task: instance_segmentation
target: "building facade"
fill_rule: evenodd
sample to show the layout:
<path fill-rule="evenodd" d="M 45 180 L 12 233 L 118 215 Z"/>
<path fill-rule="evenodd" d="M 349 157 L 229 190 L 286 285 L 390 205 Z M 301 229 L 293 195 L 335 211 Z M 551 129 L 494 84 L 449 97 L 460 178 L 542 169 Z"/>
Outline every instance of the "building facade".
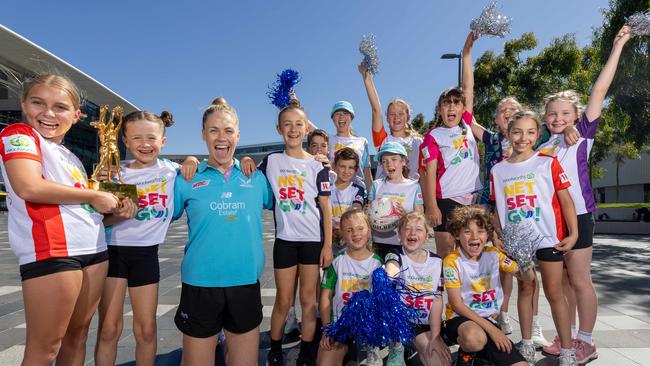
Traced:
<path fill-rule="evenodd" d="M 98 119 L 100 105 L 122 106 L 126 114 L 138 109 L 136 106 L 91 77 L 50 52 L 0 24 L 0 91 L 0 130 L 9 125 L 22 120 L 20 103 L 22 90 L 22 82 L 36 74 L 51 73 L 67 76 L 77 85 L 82 93 L 82 111 L 86 116 L 72 127 L 65 137 L 63 144 L 78 156 L 89 175 L 94 165 L 99 159 L 98 153 L 99 143 L 96 129 L 90 126 L 90 122 Z M 120 149 L 122 159 L 126 154 L 126 149 L 120 140 Z"/>

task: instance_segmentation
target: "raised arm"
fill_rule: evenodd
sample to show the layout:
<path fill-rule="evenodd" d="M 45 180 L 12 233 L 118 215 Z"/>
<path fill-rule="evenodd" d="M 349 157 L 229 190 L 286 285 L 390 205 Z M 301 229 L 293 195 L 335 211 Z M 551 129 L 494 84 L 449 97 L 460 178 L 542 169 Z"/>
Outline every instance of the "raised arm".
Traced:
<path fill-rule="evenodd" d="M 604 100 L 615 75 L 623 47 L 630 38 L 630 30 L 628 26 L 623 26 L 614 38 L 613 46 L 608 59 L 601 72 L 592 89 L 588 104 L 585 110 L 585 114 L 588 120 L 592 121 L 600 116 Z"/>
<path fill-rule="evenodd" d="M 481 125 L 477 122 L 475 118 L 474 117 L 471 126 L 471 130 L 476 139 L 482 142 L 483 142 L 483 137 L 486 132 L 486 128 Z"/>
<path fill-rule="evenodd" d="M 380 102 L 376 88 L 373 81 L 373 76 L 366 68 L 364 62 L 362 62 L 358 65 L 358 69 L 362 77 L 372 111 L 372 132 L 380 132 L 383 128 L 383 123 L 382 110 Z M 382 143 L 377 144 L 377 142 L 373 141 L 376 147 Z"/>
<path fill-rule="evenodd" d="M 473 113 L 474 85 L 474 78 L 471 52 L 474 42 L 479 37 L 474 32 L 470 32 L 467 37 L 466 41 L 463 48 L 462 61 L 462 82 L 461 86 L 465 97 L 465 108 L 468 112 Z"/>

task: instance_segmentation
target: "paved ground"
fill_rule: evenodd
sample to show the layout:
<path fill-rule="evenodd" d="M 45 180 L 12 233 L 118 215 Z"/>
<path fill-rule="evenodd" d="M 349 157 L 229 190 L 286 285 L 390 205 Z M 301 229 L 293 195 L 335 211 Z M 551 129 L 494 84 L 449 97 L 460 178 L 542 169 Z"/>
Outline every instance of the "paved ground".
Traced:
<path fill-rule="evenodd" d="M 600 357 L 589 365 L 650 365 L 650 261 L 650 237 L 628 236 L 597 236 L 594 250 L 593 273 L 599 296 L 599 315 L 595 331 L 595 336 Z M 181 221 L 172 224 L 165 243 L 160 249 L 161 279 L 158 312 L 158 365 L 179 365 L 181 354 L 181 337 L 173 322 L 173 317 L 180 294 L 180 278 L 179 267 L 186 238 L 185 223 Z M 25 334 L 23 304 L 17 262 L 7 243 L 7 213 L 0 213 L 0 365 L 18 365 L 22 357 Z M 267 258 L 264 276 L 261 281 L 264 307 L 264 318 L 261 328 L 263 332 L 261 340 L 260 360 L 264 358 L 268 344 L 268 330 L 275 289 L 271 264 L 271 252 L 273 236 L 272 219 L 266 214 L 264 225 Z M 133 364 L 135 342 L 131 328 L 132 314 L 128 300 L 124 308 L 125 328 L 119 343 L 117 364 Z M 554 335 L 548 302 L 540 299 L 540 318 L 548 339 Z M 87 364 L 92 364 L 92 351 L 96 334 L 94 321 L 88 339 Z M 543 356 L 539 352 L 537 365 L 556 365 L 557 361 Z M 285 344 L 289 359 L 293 359 L 298 351 L 293 342 Z M 510 336 L 516 343 L 520 338 L 518 331 Z M 516 310 L 514 306 L 510 312 L 516 321 Z"/>

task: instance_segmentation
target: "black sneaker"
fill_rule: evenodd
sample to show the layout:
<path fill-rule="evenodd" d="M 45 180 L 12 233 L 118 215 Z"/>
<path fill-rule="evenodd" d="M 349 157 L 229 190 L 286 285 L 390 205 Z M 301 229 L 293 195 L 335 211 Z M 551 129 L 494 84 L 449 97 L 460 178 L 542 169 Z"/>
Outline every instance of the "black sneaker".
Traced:
<path fill-rule="evenodd" d="M 296 361 L 296 366 L 312 366 L 313 364 L 313 363 L 312 359 L 308 356 L 299 355 Z"/>
<path fill-rule="evenodd" d="M 283 366 L 283 354 L 282 350 L 277 351 L 271 350 L 270 350 L 267 355 L 267 365 L 270 366 Z"/>
<path fill-rule="evenodd" d="M 457 358 L 456 366 L 474 366 L 474 362 L 476 358 L 474 353 L 468 353 L 459 348 Z"/>

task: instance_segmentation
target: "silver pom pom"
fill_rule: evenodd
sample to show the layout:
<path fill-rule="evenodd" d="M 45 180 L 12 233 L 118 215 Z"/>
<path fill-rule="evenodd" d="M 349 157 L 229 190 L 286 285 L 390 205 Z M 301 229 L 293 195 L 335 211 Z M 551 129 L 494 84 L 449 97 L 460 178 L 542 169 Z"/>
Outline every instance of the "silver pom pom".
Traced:
<path fill-rule="evenodd" d="M 374 43 L 375 43 L 375 35 L 370 35 L 366 36 L 366 35 L 363 36 L 359 46 L 359 50 L 365 59 L 363 61 L 367 71 L 373 75 L 377 74 L 378 72 L 379 61 L 378 57 L 377 48 Z"/>
<path fill-rule="evenodd" d="M 626 20 L 626 25 L 630 27 L 630 33 L 632 37 L 637 36 L 641 36 L 650 35 L 650 10 L 645 12 L 638 12 L 630 16 Z"/>
<path fill-rule="evenodd" d="M 477 18 L 473 19 L 470 25 L 470 29 L 475 32 L 478 36 L 485 35 L 503 37 L 509 33 L 512 20 L 512 18 L 498 14 L 496 10 L 496 2 L 495 2 L 488 5 Z"/>
<path fill-rule="evenodd" d="M 504 245 L 504 249 L 513 260 L 518 264 L 520 268 L 525 269 L 531 264 L 533 256 L 544 238 L 529 220 L 523 220 L 516 222 L 508 222 L 502 230 L 501 235 Z"/>

